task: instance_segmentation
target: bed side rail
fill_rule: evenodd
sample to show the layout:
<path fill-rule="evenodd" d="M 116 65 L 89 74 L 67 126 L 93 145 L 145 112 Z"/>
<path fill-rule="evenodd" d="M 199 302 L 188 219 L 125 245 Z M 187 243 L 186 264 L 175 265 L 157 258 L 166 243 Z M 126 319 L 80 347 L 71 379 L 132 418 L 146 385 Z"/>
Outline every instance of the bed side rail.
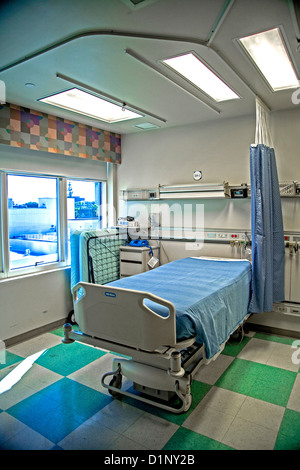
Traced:
<path fill-rule="evenodd" d="M 162 346 L 176 346 L 176 329 L 175 306 L 170 302 L 150 293 L 81 282 L 72 289 L 75 319 L 83 333 L 102 339 L 143 350 L 152 351 Z M 162 317 L 145 305 L 144 299 L 148 299 L 167 308 L 168 312 L 167 317 Z"/>

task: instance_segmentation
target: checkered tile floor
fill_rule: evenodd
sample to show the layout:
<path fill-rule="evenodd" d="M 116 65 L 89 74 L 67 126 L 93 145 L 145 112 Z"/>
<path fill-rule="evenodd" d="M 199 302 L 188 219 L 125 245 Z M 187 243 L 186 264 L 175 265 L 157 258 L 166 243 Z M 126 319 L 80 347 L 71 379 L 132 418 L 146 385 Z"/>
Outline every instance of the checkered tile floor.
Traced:
<path fill-rule="evenodd" d="M 114 400 L 100 384 L 100 377 L 111 368 L 112 353 L 77 343 L 66 345 L 61 342 L 62 330 L 56 330 L 7 349 L 4 363 L 0 365 L 0 449 L 70 449 L 141 450 L 256 449 L 300 449 L 300 376 L 297 361 L 297 350 L 292 348 L 294 339 L 249 332 L 241 344 L 228 345 L 216 361 L 200 369 L 192 385 L 193 404 L 186 414 L 175 415 L 130 399 Z"/>

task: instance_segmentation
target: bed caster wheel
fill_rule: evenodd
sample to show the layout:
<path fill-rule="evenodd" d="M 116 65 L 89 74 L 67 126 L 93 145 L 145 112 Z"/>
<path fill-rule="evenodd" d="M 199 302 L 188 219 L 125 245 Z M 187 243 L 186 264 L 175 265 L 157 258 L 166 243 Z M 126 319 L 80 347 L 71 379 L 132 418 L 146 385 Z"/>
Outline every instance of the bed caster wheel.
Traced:
<path fill-rule="evenodd" d="M 76 325 L 75 316 L 74 310 L 71 310 L 68 315 L 67 320 L 67 322 L 71 324 L 72 325 Z"/>
<path fill-rule="evenodd" d="M 121 389 L 122 383 L 122 375 L 120 374 L 115 374 L 109 384 L 109 386 L 112 386 L 116 388 Z M 109 393 L 114 397 L 118 397 L 120 395 L 117 391 L 109 389 Z"/>

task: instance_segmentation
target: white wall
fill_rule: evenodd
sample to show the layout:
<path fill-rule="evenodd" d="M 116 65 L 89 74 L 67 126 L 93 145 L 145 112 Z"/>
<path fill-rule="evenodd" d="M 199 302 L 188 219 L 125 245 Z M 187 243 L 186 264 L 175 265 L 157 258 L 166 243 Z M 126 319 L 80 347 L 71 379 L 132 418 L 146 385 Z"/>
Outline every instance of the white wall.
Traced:
<path fill-rule="evenodd" d="M 202 183 L 211 183 L 228 181 L 234 184 L 250 181 L 249 174 L 249 148 L 254 139 L 255 129 L 255 117 L 250 116 L 237 119 L 232 119 L 210 122 L 200 125 L 195 125 L 164 130 L 151 131 L 122 136 L 122 163 L 118 170 L 119 189 L 134 188 L 141 188 L 155 187 L 158 183 L 168 185 L 193 183 L 193 172 L 201 169 L 203 174 Z"/>
<path fill-rule="evenodd" d="M 72 308 L 72 301 L 70 291 L 70 269 L 62 269 L 53 271 L 41 273 L 15 278 L 0 281 L 0 297 L 1 301 L 0 312 L 1 329 L 0 327 L 0 340 L 7 340 L 52 323 L 65 319 Z"/>
<path fill-rule="evenodd" d="M 134 188 L 153 188 L 160 184 L 191 184 L 195 182 L 192 177 L 194 170 L 201 170 L 203 175 L 202 183 L 221 183 L 226 180 L 231 184 L 250 183 L 250 167 L 249 163 L 250 145 L 254 142 L 255 132 L 255 116 L 246 116 L 238 119 L 219 120 L 198 125 L 126 135 L 122 137 L 122 163 L 118 169 L 118 182 L 120 190 Z M 279 177 L 279 181 L 287 181 L 300 180 L 300 161 L 299 156 L 300 132 L 300 106 L 291 110 L 272 113 L 271 123 Z M 207 200 L 205 204 L 205 227 L 210 228 L 250 228 L 250 201 L 219 201 Z M 299 201 L 282 199 L 284 222 L 285 231 L 300 231 L 300 218 Z M 120 207 L 121 216 L 126 208 L 121 202 Z"/>
<path fill-rule="evenodd" d="M 274 146 L 276 153 L 277 166 L 279 179 L 281 181 L 286 181 L 295 180 L 300 181 L 300 105 L 295 105 L 294 109 L 272 113 L 271 127 Z"/>

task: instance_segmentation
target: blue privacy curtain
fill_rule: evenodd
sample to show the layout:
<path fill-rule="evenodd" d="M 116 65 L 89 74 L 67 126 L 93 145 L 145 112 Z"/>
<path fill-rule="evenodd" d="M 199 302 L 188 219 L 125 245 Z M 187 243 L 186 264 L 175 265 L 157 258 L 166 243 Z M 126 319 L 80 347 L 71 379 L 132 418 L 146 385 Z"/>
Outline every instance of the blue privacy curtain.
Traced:
<path fill-rule="evenodd" d="M 252 258 L 252 296 L 250 307 L 250 313 L 259 313 L 272 310 L 273 303 L 284 301 L 284 236 L 280 193 L 274 149 L 267 145 L 271 141 L 266 124 L 266 117 L 261 102 L 257 101 L 257 122 L 256 139 L 257 143 L 250 148 L 251 203 Z M 265 115 L 262 121 L 260 115 Z"/>

